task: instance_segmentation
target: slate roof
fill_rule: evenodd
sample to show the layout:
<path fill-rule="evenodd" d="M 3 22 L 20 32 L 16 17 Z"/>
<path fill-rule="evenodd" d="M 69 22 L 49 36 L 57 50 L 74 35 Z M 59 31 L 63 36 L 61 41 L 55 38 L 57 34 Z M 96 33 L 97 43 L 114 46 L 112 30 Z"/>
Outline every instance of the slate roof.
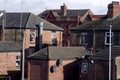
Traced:
<path fill-rule="evenodd" d="M 22 49 L 22 47 L 18 44 L 14 42 L 10 41 L 0 41 L 0 52 L 20 52 Z"/>
<path fill-rule="evenodd" d="M 82 56 L 89 55 L 87 51 L 84 47 L 53 47 L 49 46 L 51 47 L 45 48 L 29 56 L 28 58 L 41 59 L 70 59 L 81 58 Z"/>
<path fill-rule="evenodd" d="M 90 57 L 88 58 L 93 59 L 105 60 L 109 60 L 109 48 L 105 48 L 107 49 L 104 49 Z M 115 46 L 111 48 L 111 59 L 113 59 L 119 56 L 120 56 L 120 46 Z"/>
<path fill-rule="evenodd" d="M 84 15 L 90 10 L 88 9 L 82 9 L 74 10 L 76 9 L 73 10 L 67 9 L 67 14 L 63 17 L 74 17 L 78 16 L 79 13 L 79 16 L 83 16 Z M 42 17 L 46 17 L 48 15 L 49 11 L 50 11 L 52 10 L 46 10 L 44 11 L 37 16 Z M 61 10 L 59 10 L 53 9 L 52 11 L 54 11 L 56 17 L 61 17 L 62 15 Z"/>
<path fill-rule="evenodd" d="M 14 29 L 12 28 L 17 29 L 21 29 L 19 28 L 23 29 L 24 28 L 34 29 L 38 28 L 35 26 L 38 25 L 42 20 L 44 22 L 43 29 L 46 30 L 63 30 L 63 29 L 55 25 L 48 22 L 49 21 L 44 20 L 36 15 L 35 15 L 31 13 L 22 13 L 22 14 L 18 12 L 19 13 L 8 13 L 7 11 L 6 16 L 6 27 L 4 28 Z M 0 24 L 2 27 L 2 21 L 3 17 L 1 17 L 0 20 Z M 21 18 L 22 20 L 22 25 L 20 28 Z M 22 15 L 22 19 L 21 17 Z"/>
<path fill-rule="evenodd" d="M 27 28 L 28 26 L 30 27 L 34 27 L 39 26 L 37 25 L 41 23 L 39 22 L 44 22 L 43 25 L 43 30 L 52 30 L 59 31 L 63 31 L 63 29 L 45 20 L 33 14 L 31 14 L 29 18 L 29 20 L 27 24 L 26 23 Z"/>
<path fill-rule="evenodd" d="M 102 19 L 94 21 L 89 22 L 78 26 L 74 27 L 69 30 L 74 31 L 86 31 L 93 30 L 93 29 L 97 31 L 102 30 L 109 30 L 109 25 L 112 25 L 112 30 L 117 30 L 115 31 L 120 30 L 120 25 L 119 27 L 120 23 L 120 15 L 112 19 Z"/>

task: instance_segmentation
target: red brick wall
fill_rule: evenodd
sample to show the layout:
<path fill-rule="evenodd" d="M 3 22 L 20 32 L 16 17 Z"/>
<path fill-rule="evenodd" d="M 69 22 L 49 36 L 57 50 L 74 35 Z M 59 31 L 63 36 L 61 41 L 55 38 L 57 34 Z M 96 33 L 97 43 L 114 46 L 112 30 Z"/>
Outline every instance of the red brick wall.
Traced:
<path fill-rule="evenodd" d="M 0 56 L 0 75 L 8 75 L 8 72 L 6 71 L 15 71 L 20 70 L 20 67 L 16 67 L 16 55 L 20 55 L 22 53 L 18 52 L 4 52 L 2 53 L 1 51 Z"/>
<path fill-rule="evenodd" d="M 48 80 L 48 62 L 43 60 L 42 61 L 40 60 L 36 60 L 32 59 L 31 61 L 29 58 L 28 63 L 28 80 Z"/>
<path fill-rule="evenodd" d="M 34 47 L 35 46 L 36 42 L 35 43 L 30 43 L 30 29 L 27 29 L 25 30 L 25 43 L 26 45 L 25 45 L 26 48 L 32 47 L 32 46 Z M 35 29 L 35 37 L 37 36 L 37 33 Z M 35 38 L 35 39 L 37 39 Z M 35 41 L 36 41 L 36 40 Z"/>
<path fill-rule="evenodd" d="M 119 2 L 115 1 L 114 1 L 108 5 L 108 17 L 111 17 L 109 18 L 116 16 L 120 13 L 120 6 Z"/>
<path fill-rule="evenodd" d="M 29 59 L 28 62 L 28 80 L 79 80 L 77 79 L 76 79 L 76 75 L 78 78 L 78 75 L 75 71 L 75 70 L 78 71 L 78 68 L 76 68 L 77 64 L 75 60 L 66 60 L 62 61 L 62 65 L 59 65 L 56 70 L 56 72 L 51 72 L 51 66 L 56 65 L 56 61 L 58 60 L 50 60 L 48 64 L 48 61 L 44 60 L 39 60 Z"/>
<path fill-rule="evenodd" d="M 53 72 L 53 74 L 50 70 L 51 66 L 56 65 L 56 61 L 58 60 L 53 60 L 49 61 L 49 70 L 48 75 L 49 73 L 48 80 L 76 80 L 77 74 L 77 72 L 75 72 L 76 68 L 78 72 L 78 69 L 76 67 L 77 65 L 75 60 L 64 60 L 62 61 L 62 65 L 58 66 L 56 72 Z"/>
<path fill-rule="evenodd" d="M 51 36 L 51 31 L 44 30 L 43 33 L 43 45 L 44 43 L 51 44 L 52 39 Z M 57 46 L 62 46 L 62 32 L 60 31 L 56 31 L 56 35 L 55 35 L 57 39 Z"/>

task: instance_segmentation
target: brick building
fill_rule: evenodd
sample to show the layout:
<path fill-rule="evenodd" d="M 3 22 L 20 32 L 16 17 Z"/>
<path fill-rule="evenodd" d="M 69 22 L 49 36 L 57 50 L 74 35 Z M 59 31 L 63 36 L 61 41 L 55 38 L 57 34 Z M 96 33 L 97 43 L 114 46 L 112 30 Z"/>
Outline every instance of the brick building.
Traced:
<path fill-rule="evenodd" d="M 0 41 L 0 80 L 20 80 L 21 78 L 21 72 L 20 69 L 21 71 L 20 65 L 21 67 L 21 56 L 22 48 L 17 43 L 10 41 Z"/>
<path fill-rule="evenodd" d="M 28 80 L 57 80 L 55 79 L 60 80 L 78 80 L 79 77 L 78 72 L 79 74 L 78 68 L 78 64 L 77 59 L 81 58 L 86 55 L 88 55 L 88 53 L 85 49 L 84 47 L 47 47 L 49 48 L 45 48 L 33 54 L 28 57 Z"/>
<path fill-rule="evenodd" d="M 118 10 L 120 10 L 119 6 L 120 6 L 119 2 L 114 2 L 114 1 L 108 5 L 108 11 L 107 15 L 103 18 L 98 20 L 92 21 L 82 25 L 74 27 L 75 28 L 71 28 L 71 36 L 77 36 L 73 39 L 75 40 L 71 39 L 71 45 L 76 46 L 84 46 L 90 49 L 91 48 L 93 48 L 97 50 L 98 51 L 107 47 L 108 47 L 109 43 L 109 34 L 110 24 L 112 27 L 112 46 L 117 46 L 115 45 L 119 46 L 120 44 L 119 45 L 120 41 L 120 35 L 119 37 L 120 30 L 119 26 L 120 24 L 119 19 L 120 21 L 120 16 Z M 113 13 L 109 13 L 110 11 L 114 11 L 114 14 L 116 11 L 116 15 L 113 15 Z M 112 15 L 112 19 L 111 17 Z M 115 7 L 112 7 L 113 6 Z"/>
<path fill-rule="evenodd" d="M 88 73 L 86 75 L 89 77 L 86 77 L 86 80 L 89 80 L 87 79 L 92 80 L 108 80 L 109 78 L 109 48 L 105 48 L 107 49 L 104 49 L 88 58 L 88 61 L 86 61 L 90 64 L 88 64 L 89 68 L 88 69 Z M 116 80 L 120 79 L 120 65 L 118 64 L 120 64 L 119 60 L 120 62 L 120 55 L 119 50 L 120 52 L 120 47 L 116 46 L 115 46 L 110 49 L 112 49 L 111 52 L 111 80 Z"/>
<path fill-rule="evenodd" d="M 43 41 L 42 39 L 43 43 L 44 44 L 53 45 L 52 42 L 53 37 L 55 39 L 56 39 L 57 44 L 55 45 L 58 46 L 62 46 L 62 35 L 61 37 L 62 33 L 62 29 L 42 19 L 31 13 L 6 13 L 6 17 L 5 18 L 1 18 L 1 40 L 10 41 L 14 41 L 21 45 L 22 47 L 23 41 L 23 31 L 25 31 L 25 40 L 26 38 L 25 42 L 26 40 L 25 47 L 26 49 L 32 47 L 36 47 L 37 44 L 39 44 L 39 40 L 37 40 L 39 35 L 38 34 L 39 31 L 38 26 L 40 26 L 40 22 L 43 22 L 43 31 L 42 29 L 43 35 L 42 33 L 43 37 L 42 35 Z M 5 23 L 4 23 L 2 23 L 2 20 L 5 19 Z M 3 24 L 4 24 L 4 31 L 3 28 Z M 46 36 L 47 33 L 47 38 Z M 22 23 L 21 21 L 22 19 Z"/>
<path fill-rule="evenodd" d="M 58 26 L 64 29 L 63 36 L 63 45 L 65 46 L 69 46 L 70 40 L 70 30 L 68 30 L 72 27 L 83 24 L 84 23 L 98 19 L 99 19 L 105 15 L 94 15 L 90 9 L 67 9 L 67 7 L 64 3 L 60 8 L 61 9 L 46 10 L 39 14 L 38 16 Z"/>
<path fill-rule="evenodd" d="M 25 68 L 27 68 L 27 59 L 26 57 L 31 54 L 32 54 L 38 50 L 41 45 L 43 46 L 41 47 L 47 47 L 48 45 L 53 46 L 62 46 L 62 33 L 63 29 L 60 28 L 55 25 L 52 24 L 46 21 L 31 13 L 7 13 L 6 11 L 5 15 L 2 15 L 4 16 L 0 18 L 1 21 L 0 22 L 1 30 L 0 28 L 1 35 L 0 37 L 1 41 L 13 41 L 17 43 L 22 47 L 23 45 L 23 35 L 25 38 L 25 44 L 24 42 L 25 48 L 25 60 L 26 60 L 25 64 Z M 39 34 L 40 32 L 40 31 L 38 27 L 42 27 L 41 26 L 43 22 L 42 36 L 41 38 Z M 27 76 L 27 69 L 25 69 L 25 76 Z M 2 23 L 3 21 L 4 19 L 4 23 Z M 42 41 L 40 44 L 40 40 Z M 22 23 L 21 21 L 22 19 Z"/>

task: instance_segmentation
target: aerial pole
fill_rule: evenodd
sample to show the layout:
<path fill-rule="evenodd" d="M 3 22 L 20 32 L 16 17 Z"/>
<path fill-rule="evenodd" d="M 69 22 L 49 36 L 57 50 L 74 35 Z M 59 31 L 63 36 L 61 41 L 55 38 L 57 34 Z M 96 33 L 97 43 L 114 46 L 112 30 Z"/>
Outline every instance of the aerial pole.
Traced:
<path fill-rule="evenodd" d="M 4 36 L 6 35 L 4 35 L 5 33 L 5 30 L 4 32 L 6 25 L 6 13 L 5 9 L 6 11 L 6 6 L 5 6 L 3 10 L 2 12 L 3 16 L 2 23 L 2 39 L 4 42 L 5 38 Z M 5 0 L 4 3 L 4 5 L 6 5 L 7 1 L 8 0 Z"/>
<path fill-rule="evenodd" d="M 21 75 L 22 79 L 23 80 L 24 80 L 24 78 L 25 76 L 24 77 L 25 71 L 24 72 L 25 67 L 25 30 L 23 30 L 23 33 L 21 30 L 22 26 L 22 22 L 23 18 L 22 20 L 23 13 L 22 15 L 22 11 L 21 9 L 20 19 L 20 34 L 22 32 L 23 36 L 23 42 L 22 55 L 22 77 Z M 22 4 L 21 8 L 22 8 L 23 4 L 23 0 L 21 2 L 21 6 Z"/>

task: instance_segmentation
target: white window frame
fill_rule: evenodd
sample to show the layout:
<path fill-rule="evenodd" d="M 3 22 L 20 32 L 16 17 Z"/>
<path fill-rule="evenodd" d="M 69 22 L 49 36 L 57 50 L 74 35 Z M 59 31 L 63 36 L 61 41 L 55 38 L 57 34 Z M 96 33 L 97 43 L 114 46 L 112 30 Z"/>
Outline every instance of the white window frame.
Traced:
<path fill-rule="evenodd" d="M 30 43 L 35 43 L 35 32 L 30 32 Z"/>
<path fill-rule="evenodd" d="M 16 67 L 19 67 L 21 64 L 21 55 L 16 55 Z"/>
<path fill-rule="evenodd" d="M 80 36 L 80 42 L 78 43 L 85 45 L 87 44 L 87 37 L 88 33 L 86 32 L 82 32 Z"/>
<path fill-rule="evenodd" d="M 110 43 L 109 42 L 110 36 L 110 32 L 105 32 L 105 45 L 109 45 Z M 115 33 L 111 32 L 111 45 L 113 45 L 113 40 L 114 34 Z"/>
<path fill-rule="evenodd" d="M 55 44 L 55 40 L 53 39 L 56 39 L 56 31 L 52 31 L 51 34 L 51 43 L 54 44 Z"/>

